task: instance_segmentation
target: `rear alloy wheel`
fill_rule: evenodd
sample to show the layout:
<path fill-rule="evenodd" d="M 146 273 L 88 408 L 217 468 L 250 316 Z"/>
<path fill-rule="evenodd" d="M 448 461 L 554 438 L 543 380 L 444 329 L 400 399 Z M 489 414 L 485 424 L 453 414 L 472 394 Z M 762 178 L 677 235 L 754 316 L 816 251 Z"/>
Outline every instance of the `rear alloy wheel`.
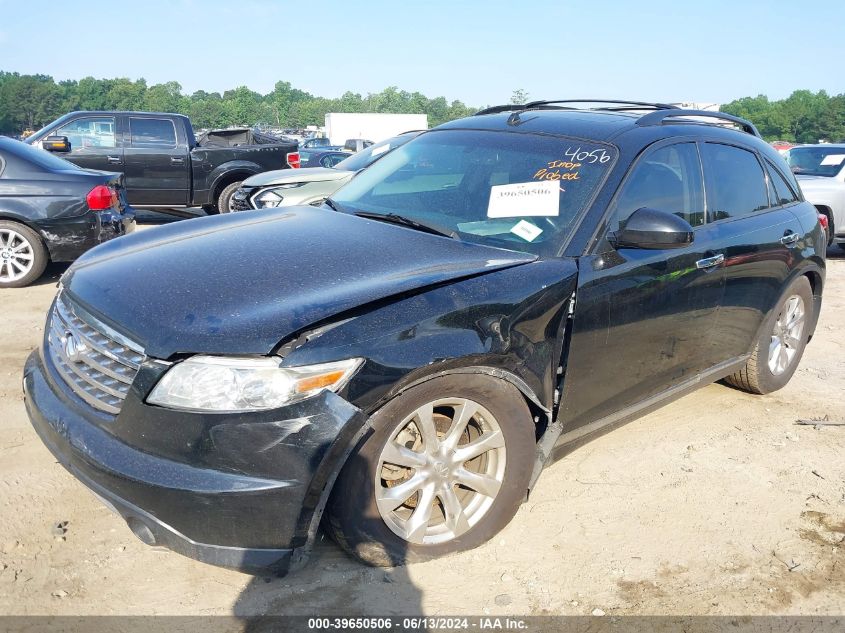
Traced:
<path fill-rule="evenodd" d="M 333 490 L 327 510 L 328 528 L 338 543 L 357 558 L 371 565 L 390 566 L 425 560 L 475 547 L 490 539 L 508 523 L 525 497 L 533 464 L 535 445 L 533 419 L 521 393 L 509 383 L 483 375 L 458 374 L 430 380 L 401 394 L 372 416 L 373 430 L 346 463 Z"/>
<path fill-rule="evenodd" d="M 802 349 L 802 336 L 805 325 L 805 308 L 803 298 L 797 294 L 789 297 L 786 301 L 781 310 L 772 333 L 769 351 L 768 368 L 775 377 L 784 373 L 790 366 L 798 352 Z"/>
<path fill-rule="evenodd" d="M 0 225 L 0 288 L 10 288 L 27 286 L 41 275 L 45 269 L 48 257 L 45 249 L 38 235 L 27 227 L 14 222 L 2 221 Z"/>
<path fill-rule="evenodd" d="M 796 370 L 806 345 L 808 334 L 807 325 L 812 322 L 813 306 L 812 288 L 807 278 L 802 276 L 794 280 L 783 295 L 779 303 L 769 316 L 756 343 L 754 351 L 743 369 L 724 379 L 727 383 L 751 393 L 764 394 L 775 391 L 786 385 Z"/>

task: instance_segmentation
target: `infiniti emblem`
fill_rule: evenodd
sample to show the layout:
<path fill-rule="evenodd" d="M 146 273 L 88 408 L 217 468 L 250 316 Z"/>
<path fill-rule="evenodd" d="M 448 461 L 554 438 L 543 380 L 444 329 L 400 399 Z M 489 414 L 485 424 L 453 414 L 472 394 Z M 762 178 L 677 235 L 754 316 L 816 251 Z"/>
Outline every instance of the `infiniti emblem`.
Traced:
<path fill-rule="evenodd" d="M 73 362 L 79 362 L 82 358 L 82 356 L 86 350 L 84 343 L 78 341 L 71 332 L 66 332 L 65 336 L 62 339 L 64 354 L 68 361 Z"/>

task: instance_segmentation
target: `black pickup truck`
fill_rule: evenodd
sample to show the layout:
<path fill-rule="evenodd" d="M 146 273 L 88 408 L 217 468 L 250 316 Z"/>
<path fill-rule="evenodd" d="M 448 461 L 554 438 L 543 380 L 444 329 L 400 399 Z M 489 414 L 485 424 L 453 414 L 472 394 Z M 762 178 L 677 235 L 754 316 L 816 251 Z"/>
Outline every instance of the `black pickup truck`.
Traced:
<path fill-rule="evenodd" d="M 184 207 L 201 206 L 208 213 L 216 213 L 222 208 L 227 210 L 230 197 L 247 177 L 261 172 L 299 166 L 298 144 L 292 140 L 288 142 L 255 133 L 248 129 L 210 131 L 196 138 L 190 120 L 184 115 L 164 113 L 111 111 L 85 111 L 66 114 L 29 137 L 26 142 L 57 154 L 84 168 L 124 173 L 128 202 L 135 207 L 177 210 Z"/>

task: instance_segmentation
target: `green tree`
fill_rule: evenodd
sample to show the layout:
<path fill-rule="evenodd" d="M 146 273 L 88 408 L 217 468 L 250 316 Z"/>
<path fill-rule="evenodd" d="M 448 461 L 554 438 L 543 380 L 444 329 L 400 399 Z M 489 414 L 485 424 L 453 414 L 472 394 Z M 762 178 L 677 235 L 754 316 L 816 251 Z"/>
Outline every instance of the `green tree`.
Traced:
<path fill-rule="evenodd" d="M 181 85 L 178 82 L 173 81 L 162 84 L 153 85 L 146 90 L 143 101 L 144 109 L 153 112 L 179 112 L 182 105 Z"/>
<path fill-rule="evenodd" d="M 522 89 L 517 89 L 512 92 L 512 95 L 509 103 L 516 105 L 523 105 L 527 103 L 529 98 L 529 93 Z"/>

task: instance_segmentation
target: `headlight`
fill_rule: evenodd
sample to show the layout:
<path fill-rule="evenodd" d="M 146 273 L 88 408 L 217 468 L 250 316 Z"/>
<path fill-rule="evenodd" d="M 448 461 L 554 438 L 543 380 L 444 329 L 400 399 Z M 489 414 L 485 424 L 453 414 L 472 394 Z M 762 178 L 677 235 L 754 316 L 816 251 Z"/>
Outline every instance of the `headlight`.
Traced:
<path fill-rule="evenodd" d="M 272 208 L 280 206 L 284 198 L 282 191 L 300 186 L 304 183 L 288 183 L 264 190 L 260 192 L 253 197 L 253 203 L 256 208 Z"/>
<path fill-rule="evenodd" d="M 281 368 L 279 358 L 231 358 L 197 355 L 171 367 L 155 387 L 147 399 L 148 403 L 175 409 L 220 412 L 234 412 L 272 409 L 313 396 L 325 389 L 336 391 L 342 388 L 364 361 L 358 358 L 310 366 Z"/>

